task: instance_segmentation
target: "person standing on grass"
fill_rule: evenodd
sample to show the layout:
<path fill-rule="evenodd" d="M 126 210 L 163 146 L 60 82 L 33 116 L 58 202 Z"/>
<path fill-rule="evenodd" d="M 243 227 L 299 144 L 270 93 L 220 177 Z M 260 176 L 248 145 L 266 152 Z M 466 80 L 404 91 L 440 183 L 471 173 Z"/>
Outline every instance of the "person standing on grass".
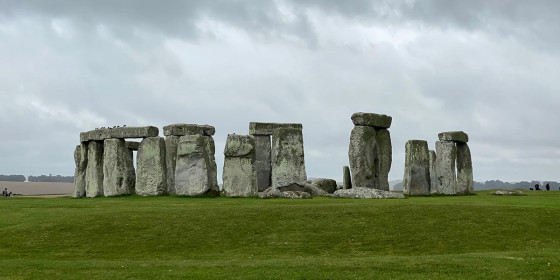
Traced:
<path fill-rule="evenodd" d="M 535 190 L 538 191 L 540 190 L 540 187 L 538 183 L 536 184 L 535 185 Z"/>
<path fill-rule="evenodd" d="M 547 191 L 550 191 L 550 186 L 548 182 L 545 187 Z"/>
<path fill-rule="evenodd" d="M 3 191 L 3 195 L 2 193 L 3 197 L 8 197 L 8 192 L 6 187 Z"/>

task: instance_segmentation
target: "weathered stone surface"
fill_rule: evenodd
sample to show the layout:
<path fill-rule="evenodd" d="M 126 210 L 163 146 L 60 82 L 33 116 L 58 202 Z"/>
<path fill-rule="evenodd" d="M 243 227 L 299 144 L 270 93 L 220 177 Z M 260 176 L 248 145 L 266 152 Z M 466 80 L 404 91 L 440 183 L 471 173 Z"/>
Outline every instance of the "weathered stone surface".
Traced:
<path fill-rule="evenodd" d="M 265 135 L 269 136 L 273 135 L 275 130 L 277 129 L 284 128 L 292 128 L 302 130 L 302 124 L 294 123 L 270 123 L 254 122 L 250 122 L 249 127 L 249 134 L 252 135 Z"/>
<path fill-rule="evenodd" d="M 106 139 L 115 138 L 119 139 L 130 138 L 140 138 L 153 137 L 158 136 L 159 132 L 158 128 L 153 126 L 148 126 L 144 127 L 129 127 L 107 128 L 94 130 L 80 133 L 80 142 L 95 141 L 102 141 Z"/>
<path fill-rule="evenodd" d="M 427 142 L 423 140 L 409 140 L 406 144 L 405 172 L 403 179 L 403 194 L 408 195 L 430 195 L 430 183 L 429 160 L 429 151 Z"/>
<path fill-rule="evenodd" d="M 467 194 L 473 194 L 474 190 L 473 169 L 470 149 L 467 143 L 457 143 L 457 177 L 456 194 L 462 195 Z"/>
<path fill-rule="evenodd" d="M 131 141 L 126 141 L 126 148 L 130 150 L 136 151 L 139 149 L 139 145 L 140 143 L 139 142 Z"/>
<path fill-rule="evenodd" d="M 205 135 L 203 137 L 210 164 L 209 165 L 209 179 L 211 192 L 214 194 L 219 194 L 219 187 L 217 179 L 217 164 L 215 160 L 215 150 L 216 152 L 214 139 L 210 136 Z"/>
<path fill-rule="evenodd" d="M 437 161 L 436 152 L 433 150 L 429 150 L 429 161 L 430 181 L 430 192 L 433 193 L 437 193 L 438 188 L 437 183 L 438 181 L 436 169 L 436 159 Z"/>
<path fill-rule="evenodd" d="M 467 143 L 468 141 L 468 136 L 465 132 L 461 131 L 453 131 L 449 132 L 443 132 L 438 134 L 438 137 L 440 141 L 453 141 L 461 143 Z"/>
<path fill-rule="evenodd" d="M 92 197 L 103 196 L 103 142 L 99 141 L 90 141 L 88 144 L 88 148 L 86 176 L 86 197 Z"/>
<path fill-rule="evenodd" d="M 343 166 L 343 189 L 348 189 L 352 188 L 351 176 L 350 172 L 350 168 L 347 166 Z"/>
<path fill-rule="evenodd" d="M 398 198 L 405 198 L 404 194 L 397 193 L 376 189 L 367 188 L 361 187 L 354 187 L 351 189 L 345 189 L 337 190 L 333 195 L 333 197 L 338 198 L 349 198 L 370 199 L 375 199 Z"/>
<path fill-rule="evenodd" d="M 376 132 L 376 141 L 379 148 L 379 184 L 377 188 L 381 190 L 389 191 L 389 181 L 388 176 L 391 168 L 392 162 L 392 146 L 390 132 L 386 129 L 377 129 Z"/>
<path fill-rule="evenodd" d="M 263 191 L 270 187 L 271 185 L 271 136 L 267 135 L 254 135 L 255 143 L 255 155 L 256 157 L 255 164 L 257 176 L 258 191 Z"/>
<path fill-rule="evenodd" d="M 127 167 L 129 152 L 123 139 L 107 139 L 104 141 L 103 180 L 103 188 L 105 196 L 129 195 L 134 193 L 135 181 L 135 175 L 134 170 L 131 170 Z"/>
<path fill-rule="evenodd" d="M 437 156 L 436 161 L 437 184 L 437 188 L 436 193 L 440 194 L 455 195 L 456 193 L 456 166 L 457 150 L 455 142 L 445 141 L 436 141 L 436 152 Z"/>
<path fill-rule="evenodd" d="M 124 155 L 124 166 L 125 170 L 124 172 L 130 179 L 132 186 L 131 194 L 135 193 L 136 177 L 136 172 L 134 164 L 134 160 L 133 151 L 134 150 L 126 149 Z"/>
<path fill-rule="evenodd" d="M 515 196 L 522 196 L 526 195 L 524 192 L 516 190 L 497 190 L 493 192 L 490 194 L 494 195 L 498 195 Z"/>
<path fill-rule="evenodd" d="M 195 135 L 187 135 L 180 138 L 177 151 L 177 161 L 175 175 L 175 187 L 177 195 L 194 196 L 217 194 L 214 184 L 217 179 L 211 178 L 216 175 L 212 170 L 212 160 L 210 159 L 209 150 L 210 150 L 208 140 L 205 136 Z"/>
<path fill-rule="evenodd" d="M 255 148 L 256 146 L 254 137 L 250 135 L 246 135 L 228 134 L 226 143 L 224 151 L 224 155 L 227 157 L 240 157 L 255 158 Z"/>
<path fill-rule="evenodd" d="M 291 191 L 294 192 L 306 192 L 310 194 L 312 196 L 329 196 L 329 193 L 328 193 L 320 188 L 316 185 L 311 183 L 305 182 L 301 183 L 295 183 L 285 186 L 278 187 L 279 190 L 283 192 Z"/>
<path fill-rule="evenodd" d="M 165 156 L 166 151 L 165 146 L 165 140 L 161 137 L 149 137 L 142 140 L 140 144 L 137 156 L 137 170 L 136 193 L 144 196 L 159 195 L 166 193 L 167 183 L 166 173 L 167 175 Z"/>
<path fill-rule="evenodd" d="M 86 196 L 86 176 L 87 160 L 87 156 L 88 152 L 87 143 L 82 143 L 76 146 L 74 153 L 74 158 L 76 167 L 74 177 L 74 190 L 72 194 L 72 198 L 80 198 Z"/>
<path fill-rule="evenodd" d="M 273 136 L 271 165 L 272 169 L 272 187 L 285 186 L 294 183 L 300 183 L 305 182 L 307 178 L 305 169 L 304 150 L 302 130 L 295 128 L 280 128 L 275 130 Z"/>
<path fill-rule="evenodd" d="M 337 188 L 337 184 L 335 180 L 331 179 L 323 178 L 319 178 L 312 181 L 312 184 L 318 187 L 324 191 L 330 194 L 334 193 L 335 192 Z"/>
<path fill-rule="evenodd" d="M 177 147 L 181 136 L 177 136 L 169 135 L 171 136 L 166 136 L 165 140 L 166 152 L 166 159 L 167 193 L 170 194 L 176 194 L 175 185 L 175 173 L 177 157 Z"/>
<path fill-rule="evenodd" d="M 270 187 L 264 191 L 259 193 L 259 197 L 264 199 L 271 198 L 289 198 L 294 199 L 311 198 L 311 196 L 308 192 L 302 191 L 282 191 L 278 188 L 274 187 Z"/>
<path fill-rule="evenodd" d="M 349 148 L 349 159 L 351 174 L 352 187 L 358 187 L 377 188 L 378 184 L 380 164 L 379 157 L 379 149 L 376 140 L 376 133 L 374 128 L 366 126 L 355 126 L 351 132 Z"/>
<path fill-rule="evenodd" d="M 168 125 L 163 128 L 164 132 L 164 136 L 179 136 L 194 135 L 213 136 L 215 133 L 215 127 L 208 125 L 187 124 L 183 123 Z"/>
<path fill-rule="evenodd" d="M 352 122 L 353 120 L 354 125 L 359 126 L 367 126 L 377 128 L 386 129 L 391 127 L 392 117 L 387 115 L 371 113 L 357 112 L 351 116 Z"/>

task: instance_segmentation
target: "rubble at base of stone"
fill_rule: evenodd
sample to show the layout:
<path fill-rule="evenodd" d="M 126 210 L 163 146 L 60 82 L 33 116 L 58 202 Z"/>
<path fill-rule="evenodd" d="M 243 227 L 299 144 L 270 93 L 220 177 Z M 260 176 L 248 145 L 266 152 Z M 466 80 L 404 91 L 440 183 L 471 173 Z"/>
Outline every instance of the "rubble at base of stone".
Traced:
<path fill-rule="evenodd" d="M 349 198 L 370 199 L 403 199 L 405 198 L 404 194 L 387 191 L 362 187 L 358 187 L 350 189 L 345 189 L 337 190 L 332 196 L 336 198 Z"/>
<path fill-rule="evenodd" d="M 493 192 L 490 194 L 494 195 L 498 195 L 515 196 L 524 196 L 526 195 L 524 192 L 516 190 L 497 190 Z"/>

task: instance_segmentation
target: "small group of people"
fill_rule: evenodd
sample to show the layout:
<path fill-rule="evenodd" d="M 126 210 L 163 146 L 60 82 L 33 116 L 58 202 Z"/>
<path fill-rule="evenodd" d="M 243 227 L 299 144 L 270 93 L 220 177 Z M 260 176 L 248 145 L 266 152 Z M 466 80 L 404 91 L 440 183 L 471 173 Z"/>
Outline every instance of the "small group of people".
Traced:
<path fill-rule="evenodd" d="M 534 190 L 539 191 L 541 190 L 540 186 L 537 182 L 537 184 L 535 184 Z M 550 186 L 548 182 L 545 186 L 546 191 L 550 191 Z M 529 189 L 532 190 L 533 190 L 533 188 Z M 560 188 L 559 189 L 560 191 Z"/>
<path fill-rule="evenodd" d="M 3 192 L 2 196 L 5 197 L 10 197 L 12 196 L 12 192 L 9 192 L 9 194 L 7 189 L 6 187 L 3 191 Z"/>

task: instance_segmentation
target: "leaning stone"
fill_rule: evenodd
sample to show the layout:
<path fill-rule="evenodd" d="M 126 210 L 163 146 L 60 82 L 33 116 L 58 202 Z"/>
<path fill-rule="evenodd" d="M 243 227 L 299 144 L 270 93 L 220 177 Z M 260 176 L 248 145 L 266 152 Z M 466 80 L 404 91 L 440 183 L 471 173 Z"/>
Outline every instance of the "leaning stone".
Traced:
<path fill-rule="evenodd" d="M 179 136 L 194 135 L 211 136 L 215 134 L 215 127 L 208 125 L 187 124 L 183 123 L 178 123 L 180 124 L 175 124 L 164 126 L 163 131 L 164 129 L 164 136 Z"/>
<path fill-rule="evenodd" d="M 74 154 L 75 165 L 76 165 L 74 177 L 74 190 L 72 194 L 72 198 L 80 198 L 86 196 L 86 179 L 87 157 L 88 150 L 87 143 L 82 143 L 79 145 L 77 145 Z"/>
<path fill-rule="evenodd" d="M 255 163 L 257 175 L 257 182 L 259 191 L 263 191 L 271 186 L 271 136 L 267 135 L 254 135 L 255 143 Z"/>
<path fill-rule="evenodd" d="M 461 131 L 453 131 L 449 132 L 443 132 L 438 134 L 438 137 L 440 141 L 452 141 L 462 143 L 467 143 L 468 141 L 468 136 L 465 132 Z"/>
<path fill-rule="evenodd" d="M 256 179 L 256 169 L 254 164 L 255 160 L 255 141 L 253 136 L 245 135 L 239 135 L 232 134 L 228 135 L 224 151 L 225 158 L 223 172 L 223 184 L 222 188 L 226 196 L 231 197 L 250 197 L 258 195 L 258 189 Z"/>
<path fill-rule="evenodd" d="M 227 139 L 224 151 L 224 155 L 227 157 L 240 157 L 255 158 L 255 145 L 256 147 L 254 136 L 246 135 L 228 134 Z"/>
<path fill-rule="evenodd" d="M 268 123 L 254 122 L 250 122 L 249 127 L 249 134 L 252 135 L 265 135 L 269 136 L 273 135 L 275 130 L 277 129 L 284 128 L 292 128 L 302 130 L 302 124 L 294 123 Z"/>
<path fill-rule="evenodd" d="M 321 178 L 319 178 L 312 181 L 312 184 L 318 187 L 324 191 L 330 194 L 334 193 L 335 192 L 337 188 L 337 184 L 335 180 L 331 179 Z"/>
<path fill-rule="evenodd" d="M 209 154 L 208 143 L 204 136 L 196 135 L 188 135 L 180 138 L 177 151 L 177 161 L 175 175 L 175 187 L 177 195 L 194 196 L 198 196 L 210 194 L 213 195 L 217 194 L 213 187 L 213 181 L 212 163 Z"/>
<path fill-rule="evenodd" d="M 437 183 L 438 181 L 436 169 L 436 162 L 437 158 L 436 153 L 434 150 L 429 150 L 429 161 L 430 181 L 430 192 L 433 193 L 437 193 L 438 188 Z"/>
<path fill-rule="evenodd" d="M 167 171 L 166 169 L 165 152 L 166 154 L 165 145 L 165 140 L 161 137 L 150 137 L 142 140 L 140 144 L 137 156 L 137 172 L 136 193 L 143 196 L 158 195 L 164 194 L 166 191 L 167 180 L 166 175 Z"/>
<path fill-rule="evenodd" d="M 272 167 L 272 187 L 286 186 L 292 183 L 300 183 L 306 181 L 307 178 L 305 169 L 304 150 L 302 130 L 295 128 L 280 128 L 275 130 L 273 135 L 271 167 Z"/>
<path fill-rule="evenodd" d="M 137 151 L 139 147 L 140 142 L 130 141 L 126 141 L 126 148 L 130 150 Z"/>
<path fill-rule="evenodd" d="M 80 142 L 95 141 L 102 141 L 106 139 L 115 138 L 121 139 L 130 138 L 142 138 L 153 137 L 158 136 L 159 132 L 159 128 L 152 126 L 148 126 L 144 127 L 129 127 L 107 128 L 94 130 L 80 133 Z"/>
<path fill-rule="evenodd" d="M 456 193 L 460 195 L 467 194 L 474 194 L 474 189 L 473 170 L 470 149 L 467 143 L 457 143 L 457 182 Z"/>
<path fill-rule="evenodd" d="M 376 133 L 374 128 L 366 126 L 355 126 L 351 132 L 349 148 L 349 158 L 351 174 L 352 187 L 358 187 L 377 188 L 379 175 L 380 164 L 379 157 L 379 151 L 376 139 Z"/>
<path fill-rule="evenodd" d="M 441 194 L 452 195 L 456 194 L 456 169 L 457 148 L 455 142 L 445 141 L 436 141 L 436 155 L 437 153 L 436 162 L 437 186 L 436 193 Z"/>
<path fill-rule="evenodd" d="M 355 126 L 366 126 L 373 127 L 379 129 L 387 129 L 391 127 L 392 117 L 390 116 L 379 114 L 371 113 L 357 112 L 352 115 L 351 118 Z"/>
<path fill-rule="evenodd" d="M 352 188 L 351 178 L 350 169 L 348 166 L 343 166 L 343 189 L 348 189 Z"/>
<path fill-rule="evenodd" d="M 126 149 L 126 145 L 124 139 L 106 139 L 104 142 L 103 180 L 104 192 L 105 196 L 129 195 L 134 193 L 135 181 L 135 174 L 133 169 L 132 171 L 126 166 L 129 151 Z"/>
<path fill-rule="evenodd" d="M 387 191 L 375 189 L 360 187 L 354 187 L 351 189 L 345 189 L 337 190 L 333 195 L 333 197 L 338 198 L 348 198 L 371 199 L 380 199 L 395 198 L 399 198 L 401 199 L 406 197 L 403 194 Z"/>
<path fill-rule="evenodd" d="M 103 142 L 99 141 L 90 141 L 87 146 L 88 146 L 88 151 L 87 160 L 88 158 L 86 173 L 86 197 L 94 197 L 103 196 Z"/>
<path fill-rule="evenodd" d="M 377 188 L 381 190 L 389 191 L 389 180 L 388 178 L 391 167 L 392 161 L 392 147 L 391 138 L 389 130 L 385 129 L 377 129 L 376 132 L 376 141 L 379 148 L 379 162 L 380 160 L 379 169 L 379 184 Z"/>
<path fill-rule="evenodd" d="M 165 137 L 166 154 L 167 186 L 167 194 L 176 194 L 175 185 L 175 173 L 177 157 L 177 147 L 181 136 L 170 135 Z"/>
<path fill-rule="evenodd" d="M 430 183 L 429 160 L 429 154 L 427 141 L 422 140 L 409 140 L 406 145 L 405 171 L 403 181 L 403 194 L 412 196 L 419 195 L 430 195 Z"/>

